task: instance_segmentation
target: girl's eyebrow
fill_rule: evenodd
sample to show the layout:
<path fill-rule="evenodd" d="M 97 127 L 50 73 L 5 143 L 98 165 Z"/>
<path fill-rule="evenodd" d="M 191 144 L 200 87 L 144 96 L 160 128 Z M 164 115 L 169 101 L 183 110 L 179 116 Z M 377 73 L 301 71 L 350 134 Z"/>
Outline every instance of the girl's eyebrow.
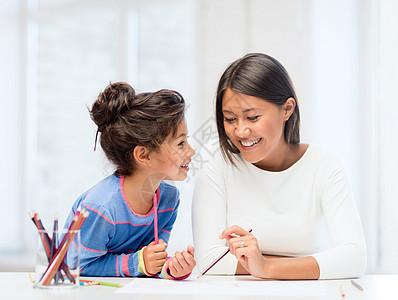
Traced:
<path fill-rule="evenodd" d="M 180 135 L 176 137 L 176 139 L 180 139 L 179 138 L 187 136 L 187 133 L 184 133 L 180 134 Z"/>

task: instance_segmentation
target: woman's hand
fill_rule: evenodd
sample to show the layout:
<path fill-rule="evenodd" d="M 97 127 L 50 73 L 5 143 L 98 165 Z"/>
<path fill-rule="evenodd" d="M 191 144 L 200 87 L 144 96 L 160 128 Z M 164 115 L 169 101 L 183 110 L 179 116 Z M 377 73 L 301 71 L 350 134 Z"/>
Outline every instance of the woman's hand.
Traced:
<path fill-rule="evenodd" d="M 174 257 L 170 261 L 168 266 L 170 275 L 171 275 L 175 278 L 179 278 L 191 273 L 196 264 L 194 257 L 194 249 L 192 246 L 188 246 L 186 251 L 178 252 L 176 252 Z"/>
<path fill-rule="evenodd" d="M 229 243 L 229 247 L 230 251 L 238 260 L 241 264 L 252 276 L 256 277 L 267 278 L 267 274 L 266 270 L 267 260 L 263 256 L 260 250 L 258 245 L 257 240 L 251 233 L 245 230 L 238 226 L 235 225 L 230 227 L 223 231 L 219 238 L 222 239 L 226 239 Z"/>
<path fill-rule="evenodd" d="M 143 251 L 143 257 L 145 265 L 146 271 L 151 274 L 156 274 L 160 272 L 163 266 L 166 261 L 167 253 L 165 250 L 167 246 L 167 245 L 161 238 L 158 243 L 159 244 L 155 244 L 155 242 L 151 242 Z"/>

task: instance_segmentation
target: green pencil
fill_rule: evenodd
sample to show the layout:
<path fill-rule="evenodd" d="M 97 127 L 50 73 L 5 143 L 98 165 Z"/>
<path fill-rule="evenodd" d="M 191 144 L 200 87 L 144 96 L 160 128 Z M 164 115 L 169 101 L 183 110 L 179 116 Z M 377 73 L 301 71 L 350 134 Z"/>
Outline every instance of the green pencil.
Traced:
<path fill-rule="evenodd" d="M 93 280 L 81 279 L 80 280 L 81 283 L 86 283 L 88 285 L 101 285 L 115 287 L 123 287 L 123 285 L 111 283 L 98 281 Z"/>
<path fill-rule="evenodd" d="M 100 285 L 115 287 L 122 287 L 123 285 L 111 283 L 105 282 L 95 281 Z"/>

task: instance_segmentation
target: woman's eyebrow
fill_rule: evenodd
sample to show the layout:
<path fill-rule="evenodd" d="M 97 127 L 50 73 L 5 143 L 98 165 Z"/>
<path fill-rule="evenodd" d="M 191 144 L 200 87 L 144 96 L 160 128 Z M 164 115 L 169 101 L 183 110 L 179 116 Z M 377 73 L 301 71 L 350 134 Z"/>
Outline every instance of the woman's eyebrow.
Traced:
<path fill-rule="evenodd" d="M 256 108 L 249 108 L 251 109 L 247 109 L 243 111 L 245 113 L 251 111 L 255 111 L 259 109 Z"/>
<path fill-rule="evenodd" d="M 254 108 L 248 108 L 250 109 L 246 109 L 242 111 L 244 113 L 252 111 L 256 111 L 260 109 Z M 226 110 L 222 110 L 222 112 L 227 113 L 235 114 L 231 111 L 227 110 Z"/>

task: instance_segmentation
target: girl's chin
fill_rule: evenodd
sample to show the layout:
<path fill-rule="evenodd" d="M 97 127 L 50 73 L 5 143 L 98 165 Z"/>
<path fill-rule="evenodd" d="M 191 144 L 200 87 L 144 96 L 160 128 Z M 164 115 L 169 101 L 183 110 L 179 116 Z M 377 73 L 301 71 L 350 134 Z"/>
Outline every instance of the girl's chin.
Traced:
<path fill-rule="evenodd" d="M 178 175 L 177 173 L 176 177 L 175 175 L 173 179 L 169 179 L 171 180 L 176 181 L 184 181 L 187 177 L 187 172 L 185 171 L 180 171 Z"/>

